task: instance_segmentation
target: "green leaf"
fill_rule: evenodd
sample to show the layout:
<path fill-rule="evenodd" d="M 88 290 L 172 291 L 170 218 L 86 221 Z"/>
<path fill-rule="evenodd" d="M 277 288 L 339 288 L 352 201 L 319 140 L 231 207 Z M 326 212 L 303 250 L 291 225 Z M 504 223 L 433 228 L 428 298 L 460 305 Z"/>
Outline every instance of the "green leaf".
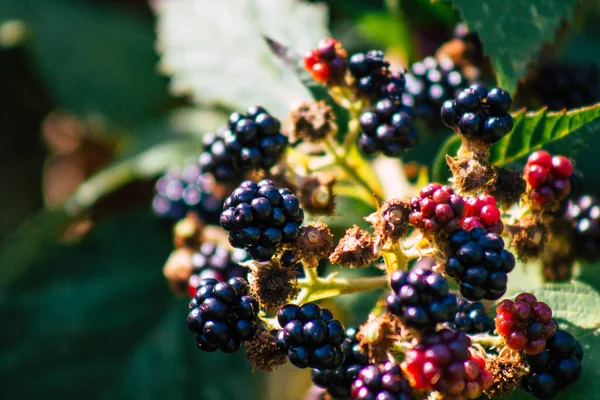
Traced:
<path fill-rule="evenodd" d="M 485 52 L 490 55 L 495 69 L 498 75 L 499 85 L 514 94 L 519 79 L 524 76 L 529 62 L 538 55 L 543 42 L 552 42 L 555 36 L 555 31 L 563 19 L 571 20 L 573 13 L 574 7 L 578 0 L 534 0 L 524 3 L 520 0 L 488 1 L 454 0 L 453 3 L 459 11 L 470 29 L 477 32 L 484 46 Z"/>
<path fill-rule="evenodd" d="M 158 18 L 157 32 L 162 71 L 171 76 L 171 91 L 176 94 L 191 94 L 195 101 L 224 105 L 239 110 L 244 110 L 250 105 L 261 104 L 280 118 L 286 116 L 290 108 L 302 100 L 310 100 L 311 96 L 294 74 L 273 55 L 264 40 L 264 36 L 272 37 L 301 52 L 313 48 L 320 39 L 329 35 L 327 28 L 327 9 L 322 5 L 309 4 L 292 0 L 253 2 L 238 0 L 211 2 L 200 0 L 172 1 L 161 0 L 152 2 Z"/>
<path fill-rule="evenodd" d="M 528 112 L 522 110 L 512 113 L 514 120 L 514 127 L 510 134 L 505 137 L 490 149 L 490 163 L 494 165 L 503 166 L 520 161 L 536 150 L 544 149 L 551 152 L 573 157 L 586 146 L 587 141 L 592 135 L 600 130 L 600 103 L 595 105 L 567 111 L 549 112 L 544 108 L 536 111 Z M 445 157 L 446 153 L 453 157 L 460 146 L 461 140 L 458 135 L 453 135 L 445 142 L 437 156 L 432 167 L 433 177 L 441 182 L 445 182 L 450 176 L 450 172 L 446 164 Z"/>

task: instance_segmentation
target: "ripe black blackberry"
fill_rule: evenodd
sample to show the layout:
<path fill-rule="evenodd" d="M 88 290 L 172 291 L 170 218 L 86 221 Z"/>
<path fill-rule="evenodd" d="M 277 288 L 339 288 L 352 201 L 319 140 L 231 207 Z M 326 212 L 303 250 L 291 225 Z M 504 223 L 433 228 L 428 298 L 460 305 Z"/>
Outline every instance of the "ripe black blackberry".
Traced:
<path fill-rule="evenodd" d="M 482 299 L 493 300 L 499 299 L 506 292 L 507 282 L 507 274 L 515 268 L 515 258 L 511 253 L 504 249 L 504 242 L 500 235 L 489 232 L 484 228 L 476 228 L 469 231 L 462 229 L 449 236 L 449 243 L 451 254 L 446 263 L 445 269 L 447 274 L 457 280 L 460 286 L 460 294 L 470 301 L 477 301 Z"/>
<path fill-rule="evenodd" d="M 233 250 L 228 247 L 208 242 L 206 242 L 201 245 L 199 250 L 191 257 L 192 265 L 192 274 L 188 281 L 188 292 L 190 297 L 194 297 L 199 283 L 205 279 L 214 279 L 220 282 L 223 282 L 235 277 L 239 277 L 246 278 L 249 271 L 248 268 L 242 266 L 238 263 L 245 261 L 248 257 L 246 252 L 239 249 Z"/>
<path fill-rule="evenodd" d="M 346 331 L 346 336 L 341 346 L 343 352 L 345 357 L 343 364 L 333 369 L 313 369 L 311 377 L 314 384 L 320 387 L 325 388 L 330 396 L 335 399 L 345 399 L 349 397 L 351 386 L 357 377 L 360 370 L 369 363 L 368 357 L 360 351 L 359 342 L 356 336 L 357 332 L 357 328 L 348 328 Z"/>
<path fill-rule="evenodd" d="M 600 258 L 600 204 L 596 198 L 592 196 L 586 195 L 578 198 L 579 199 L 569 201 L 565 217 L 572 225 L 574 229 L 574 236 L 572 245 L 575 247 L 575 254 L 580 257 L 588 261 L 594 261 Z"/>
<path fill-rule="evenodd" d="M 316 303 L 307 303 L 300 307 L 293 304 L 287 304 L 279 310 L 277 318 L 279 324 L 282 328 L 276 336 L 276 342 L 281 351 L 286 352 L 291 363 L 299 368 L 333 369 L 343 364 L 344 360 L 344 353 L 341 346 L 345 338 L 345 331 L 341 323 L 333 318 L 332 313 L 326 309 L 321 309 Z"/>
<path fill-rule="evenodd" d="M 493 88 L 488 91 L 483 85 L 474 85 L 461 91 L 454 100 L 445 100 L 441 108 L 441 116 L 443 123 L 467 138 L 479 140 L 489 144 L 496 143 L 512 130 L 513 126 L 512 116 L 508 112 L 512 102 L 510 94 L 502 88 Z"/>
<path fill-rule="evenodd" d="M 389 98 L 385 98 L 378 101 L 372 111 L 365 112 L 361 115 L 360 120 L 361 133 L 359 137 L 358 146 L 365 155 L 370 156 L 375 154 L 380 151 L 388 157 L 395 157 L 401 154 L 404 150 L 409 149 L 415 146 L 417 142 L 417 131 L 413 128 L 412 111 L 402 105 L 400 101 Z"/>
<path fill-rule="evenodd" d="M 449 58 L 443 58 L 439 61 L 432 57 L 428 57 L 420 61 L 415 63 L 411 66 L 410 73 L 406 73 L 406 85 L 402 99 L 404 104 L 414 109 L 417 118 L 423 118 L 430 121 L 439 121 L 438 116 L 439 109 L 444 101 L 450 99 L 454 99 L 460 91 L 468 87 L 470 83 L 468 80 Z"/>
<path fill-rule="evenodd" d="M 541 400 L 548 400 L 554 398 L 562 389 L 578 380 L 581 374 L 581 363 L 583 356 L 583 349 L 579 342 L 568 332 L 559 329 L 552 338 L 548 341 L 546 350 L 536 355 L 526 355 L 526 360 L 530 368 L 530 372 L 524 379 L 521 386 L 527 391 L 531 392 L 535 397 Z"/>
<path fill-rule="evenodd" d="M 449 292 L 448 282 L 442 275 L 435 273 L 430 270 L 416 269 L 410 272 L 396 270 L 391 277 L 391 285 L 393 293 L 389 295 L 386 300 L 388 310 L 395 315 L 408 327 L 423 331 L 434 330 L 438 322 L 440 323 L 452 321 L 457 310 L 457 303 L 456 296 Z"/>
<path fill-rule="evenodd" d="M 546 105 L 549 110 L 558 110 L 576 108 L 594 104 L 600 100 L 600 91 L 598 69 L 596 65 L 578 65 L 563 63 L 555 63 L 540 67 L 529 85 L 534 94 L 542 105 Z"/>
<path fill-rule="evenodd" d="M 457 297 L 458 309 L 455 315 L 453 322 L 448 325 L 460 331 L 470 334 L 489 332 L 493 331 L 495 328 L 494 319 L 486 314 L 484 305 L 480 302 L 471 302 L 461 297 Z"/>
<path fill-rule="evenodd" d="M 291 243 L 296 239 L 299 228 L 303 221 L 304 214 L 295 195 L 288 189 L 278 189 L 271 180 L 263 180 L 257 183 L 250 181 L 244 181 L 225 201 L 220 219 L 221 226 L 229 232 L 229 241 L 233 247 L 245 249 L 253 259 L 262 262 L 270 260 L 279 246 L 284 243 Z"/>
<path fill-rule="evenodd" d="M 400 366 L 394 362 L 388 361 L 388 362 L 380 364 L 366 366 L 360 370 L 356 379 L 352 384 L 351 392 L 352 398 L 363 400 L 373 399 L 388 400 L 412 400 L 417 398 L 413 392 L 409 383 L 403 376 Z"/>
<path fill-rule="evenodd" d="M 176 221 L 184 218 L 188 211 L 195 211 L 202 220 L 209 224 L 214 224 L 218 223 L 220 213 L 225 198 L 218 197 L 214 189 L 214 181 L 208 176 L 200 173 L 200 166 L 196 163 L 192 163 L 187 166 L 181 171 L 173 170 L 162 176 L 157 182 L 155 186 L 156 192 L 152 203 L 152 207 L 155 214 L 161 218 Z"/>
<path fill-rule="evenodd" d="M 206 135 L 204 142 L 204 151 L 200 158 L 200 162 L 203 172 L 209 172 L 213 174 L 216 180 L 232 182 L 239 181 L 241 176 L 246 172 L 258 169 L 267 170 L 274 166 L 284 151 L 288 142 L 287 137 L 280 132 L 281 125 L 279 120 L 270 115 L 265 109 L 259 106 L 249 107 L 246 114 L 234 113 L 230 115 L 227 129 L 221 130 L 215 135 Z"/>
<path fill-rule="evenodd" d="M 196 334 L 196 342 L 200 350 L 213 352 L 218 349 L 225 353 L 230 353 L 238 350 L 242 342 L 252 339 L 256 335 L 258 328 L 258 304 L 254 297 L 248 295 L 248 283 L 242 278 L 231 278 L 228 282 L 219 282 L 214 279 L 206 279 L 201 282 L 195 296 L 190 302 L 187 322 L 189 330 Z"/>
<path fill-rule="evenodd" d="M 358 93 L 363 96 L 375 101 L 384 98 L 400 99 L 405 86 L 405 80 L 404 73 L 400 72 L 389 72 L 389 62 L 384 61 L 384 52 L 377 50 L 372 50 L 366 53 L 358 53 L 349 58 L 349 69 L 351 74 L 355 80 L 355 86 Z"/>

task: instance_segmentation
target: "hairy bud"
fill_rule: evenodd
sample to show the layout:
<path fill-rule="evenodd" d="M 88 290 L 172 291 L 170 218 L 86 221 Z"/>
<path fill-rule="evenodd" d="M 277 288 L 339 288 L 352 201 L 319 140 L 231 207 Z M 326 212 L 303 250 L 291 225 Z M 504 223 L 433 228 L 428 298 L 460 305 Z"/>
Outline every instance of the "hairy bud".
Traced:
<path fill-rule="evenodd" d="M 353 227 L 347 230 L 345 236 L 339 242 L 333 253 L 329 258 L 330 262 L 334 264 L 347 265 L 354 268 L 359 267 L 366 267 L 378 257 L 374 252 L 374 240 L 370 233 L 362 230 L 355 224 Z"/>

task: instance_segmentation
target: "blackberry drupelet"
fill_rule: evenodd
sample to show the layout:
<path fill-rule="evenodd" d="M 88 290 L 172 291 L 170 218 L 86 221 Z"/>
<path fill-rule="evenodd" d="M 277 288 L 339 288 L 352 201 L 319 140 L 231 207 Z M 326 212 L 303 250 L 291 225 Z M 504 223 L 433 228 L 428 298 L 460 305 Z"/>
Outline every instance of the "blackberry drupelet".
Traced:
<path fill-rule="evenodd" d="M 388 295 L 386 302 L 388 310 L 399 318 L 405 326 L 422 331 L 434 330 L 437 324 L 453 320 L 457 307 L 456 296 L 449 292 L 448 282 L 442 275 L 435 273 L 430 270 L 417 269 L 409 272 L 403 271 L 395 271 L 391 277 L 392 294 Z"/>
<path fill-rule="evenodd" d="M 159 178 L 155 186 L 156 192 L 152 203 L 152 207 L 155 214 L 161 218 L 176 221 L 184 218 L 188 211 L 195 211 L 203 221 L 210 224 L 216 224 L 219 219 L 219 215 L 224 201 L 224 197 L 219 197 L 214 190 L 214 181 L 207 176 L 200 173 L 200 167 L 196 162 L 188 165 L 181 171 L 171 171 Z"/>
<path fill-rule="evenodd" d="M 263 108 L 259 106 L 248 107 L 246 114 L 234 113 L 230 115 L 227 129 L 221 131 L 216 135 L 210 135 L 205 138 L 204 152 L 200 157 L 200 161 L 203 172 L 211 172 L 217 180 L 233 182 L 241 180 L 240 178 L 244 173 L 254 170 L 268 170 L 274 166 L 283 153 L 288 142 L 287 138 L 280 131 L 281 126 L 280 121 L 272 116 Z"/>
<path fill-rule="evenodd" d="M 414 147 L 417 141 L 417 135 L 416 131 L 413 127 L 413 122 L 410 110 L 405 107 L 398 101 L 387 98 L 378 101 L 372 111 L 365 112 L 361 115 L 360 120 L 361 133 L 358 142 L 359 147 L 365 155 L 370 156 L 380 152 L 389 157 L 395 157 L 401 154 L 405 150 Z"/>
<path fill-rule="evenodd" d="M 588 261 L 594 261 L 600 258 L 600 202 L 593 196 L 586 195 L 580 197 L 576 200 L 569 201 L 565 215 L 565 218 L 570 222 L 574 229 L 574 236 L 572 244 L 578 257 L 582 258 Z"/>
<path fill-rule="evenodd" d="M 576 108 L 594 104 L 600 100 L 600 89 L 598 71 L 597 65 L 578 65 L 562 63 L 555 63 L 542 66 L 529 84 L 533 93 L 538 99 L 541 104 L 547 106 L 549 110 L 558 110 Z"/>
<path fill-rule="evenodd" d="M 411 225 L 417 228 L 427 236 L 435 236 L 443 232 L 449 234 L 461 228 L 461 220 L 463 219 L 465 211 L 465 200 L 459 195 L 454 193 L 453 189 L 448 186 L 443 186 L 437 183 L 431 183 L 421 189 L 419 197 L 413 197 L 410 201 L 411 211 L 409 219 Z"/>
<path fill-rule="evenodd" d="M 357 377 L 360 370 L 369 363 L 368 357 L 360 351 L 359 342 L 356 337 L 357 329 L 349 327 L 346 331 L 346 336 L 341 346 L 343 352 L 345 357 L 343 364 L 333 369 L 313 369 L 311 377 L 314 384 L 320 387 L 325 388 L 330 396 L 335 399 L 345 399 L 349 397 L 352 384 Z"/>
<path fill-rule="evenodd" d="M 449 58 L 444 58 L 438 61 L 433 57 L 428 57 L 423 60 L 412 65 L 409 73 L 406 74 L 406 86 L 402 98 L 404 104 L 414 109 L 417 117 L 437 122 L 439 110 L 445 100 L 454 99 L 460 91 L 471 85 Z"/>
<path fill-rule="evenodd" d="M 508 112 L 512 102 L 510 94 L 502 88 L 493 88 L 488 91 L 483 85 L 474 85 L 461 91 L 454 100 L 445 100 L 441 108 L 441 116 L 443 123 L 469 139 L 476 139 L 488 144 L 496 143 L 512 130 L 513 126 L 512 116 Z"/>
<path fill-rule="evenodd" d="M 356 379 L 352 384 L 351 393 L 353 399 L 364 400 L 413 400 L 417 399 L 410 386 L 408 381 L 404 378 L 400 366 L 393 362 L 389 361 L 385 363 L 366 366 L 360 370 Z"/>
<path fill-rule="evenodd" d="M 470 197 L 464 200 L 466 204 L 465 211 L 465 217 L 462 223 L 462 228 L 468 230 L 475 228 L 484 228 L 490 232 L 501 234 L 503 230 L 504 226 L 501 220 L 501 214 L 497 206 L 496 199 L 492 196 L 487 194 L 483 194 L 477 197 Z"/>
<path fill-rule="evenodd" d="M 294 242 L 304 218 L 304 214 L 295 195 L 288 189 L 278 189 L 271 180 L 263 180 L 257 183 L 250 181 L 245 181 L 226 199 L 220 219 L 220 224 L 229 234 L 229 241 L 233 247 L 245 249 L 253 259 L 261 262 L 269 261 L 281 244 Z"/>
<path fill-rule="evenodd" d="M 530 368 L 530 372 L 524 379 L 521 386 L 527 391 L 531 392 L 537 399 L 544 400 L 548 400 L 553 398 L 562 390 L 569 385 L 577 381 L 580 377 L 582 368 L 581 363 L 583 356 L 583 349 L 581 345 L 569 332 L 562 330 L 558 330 L 552 338 L 548 341 L 546 350 L 536 355 L 526 355 L 526 360 Z"/>
<path fill-rule="evenodd" d="M 195 296 L 190 302 L 187 322 L 189 330 L 196 334 L 196 342 L 200 350 L 213 352 L 219 349 L 225 353 L 232 353 L 239 349 L 242 342 L 252 339 L 256 335 L 258 328 L 258 305 L 254 297 L 248 295 L 248 284 L 244 278 L 231 278 L 228 282 L 219 282 L 214 279 L 206 279 L 201 282 Z"/>
<path fill-rule="evenodd" d="M 524 172 L 524 178 L 527 183 L 529 197 L 536 207 L 559 207 L 558 203 L 569 195 L 571 188 L 570 178 L 573 172 L 573 166 L 570 160 L 563 156 L 552 156 L 546 151 L 541 150 L 533 152 L 529 157 Z"/>
<path fill-rule="evenodd" d="M 341 346 L 345 339 L 345 331 L 341 323 L 333 318 L 332 313 L 326 309 L 321 309 L 316 303 L 307 303 L 300 307 L 293 304 L 287 304 L 279 310 L 277 318 L 279 324 L 282 328 L 276 336 L 276 342 L 281 351 L 286 352 L 291 363 L 299 368 L 333 369 L 343 364 L 344 360 L 344 353 Z"/>
<path fill-rule="evenodd" d="M 458 310 L 455 315 L 453 322 L 449 325 L 464 333 L 471 334 L 488 332 L 492 332 L 495 328 L 494 323 L 494 319 L 487 315 L 484 306 L 481 302 L 472 302 L 457 296 Z"/>
<path fill-rule="evenodd" d="M 520 293 L 514 301 L 506 299 L 497 304 L 495 322 L 497 332 L 504 337 L 508 347 L 517 351 L 523 351 L 528 354 L 535 355 L 543 352 L 546 348 L 547 340 L 553 337 L 557 329 L 556 323 L 552 319 L 552 311 L 548 305 L 542 302 L 538 302 L 534 295 L 527 293 Z"/>
<path fill-rule="evenodd" d="M 445 270 L 447 274 L 457 280 L 460 286 L 460 294 L 470 301 L 477 301 L 482 299 L 493 300 L 499 299 L 506 292 L 507 284 L 507 274 L 515 268 L 515 258 L 511 253 L 504 249 L 504 242 L 500 235 L 490 232 L 483 228 L 476 228 L 469 231 L 462 229 L 451 235 L 449 239 L 450 255 L 446 263 Z"/>
<path fill-rule="evenodd" d="M 423 335 L 416 346 L 408 352 L 401 366 L 412 387 L 419 390 L 429 390 L 433 389 L 442 393 L 449 398 L 461 398 L 476 399 L 492 385 L 492 375 L 486 368 L 485 361 L 470 352 L 471 339 L 464 332 L 457 332 L 447 329 L 443 329 L 437 332 L 431 332 Z"/>
<path fill-rule="evenodd" d="M 388 98 L 396 100 L 400 100 L 405 86 L 405 77 L 403 72 L 390 72 L 388 62 L 384 61 L 384 52 L 377 50 L 372 50 L 366 53 L 357 53 L 350 57 L 349 62 L 349 69 L 351 74 L 355 80 L 355 87 L 358 93 L 363 96 L 375 101 L 384 98 Z"/>
<path fill-rule="evenodd" d="M 248 268 L 242 266 L 238 263 L 245 261 L 248 257 L 247 253 L 241 249 L 233 250 L 225 246 L 219 245 L 210 242 L 206 242 L 201 245 L 199 250 L 192 255 L 192 274 L 189 279 L 188 284 L 188 292 L 190 297 L 194 297 L 196 293 L 198 284 L 205 279 L 214 279 L 220 282 L 223 282 L 235 277 L 239 277 L 246 278 L 249 271 Z"/>

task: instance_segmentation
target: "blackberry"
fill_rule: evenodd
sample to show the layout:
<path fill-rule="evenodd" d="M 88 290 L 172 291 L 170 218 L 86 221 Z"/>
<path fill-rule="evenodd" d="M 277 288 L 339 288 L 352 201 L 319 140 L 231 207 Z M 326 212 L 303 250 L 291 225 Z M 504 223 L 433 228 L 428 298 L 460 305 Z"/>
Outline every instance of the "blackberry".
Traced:
<path fill-rule="evenodd" d="M 438 323 L 452 321 L 457 310 L 457 303 L 456 296 L 449 292 L 448 282 L 442 275 L 435 273 L 430 270 L 417 269 L 410 272 L 402 271 L 395 271 L 391 277 L 391 285 L 393 293 L 386 298 L 387 309 L 401 320 L 405 326 L 422 331 L 433 330 Z"/>
<path fill-rule="evenodd" d="M 540 103 L 547 106 L 549 110 L 557 110 L 577 108 L 593 104 L 600 100 L 600 90 L 598 73 L 598 69 L 596 65 L 578 65 L 562 63 L 555 63 L 540 67 L 529 85 L 533 93 L 538 99 Z"/>
<path fill-rule="evenodd" d="M 409 381 L 411 386 L 419 390 L 429 390 L 433 389 L 446 395 L 472 399 L 478 398 L 482 393 L 490 387 L 493 381 L 491 373 L 486 369 L 485 361 L 476 355 L 471 354 L 469 348 L 471 344 L 470 338 L 464 332 L 457 332 L 447 329 L 443 329 L 437 332 L 431 332 L 423 336 L 415 347 L 407 353 L 401 366 Z"/>
<path fill-rule="evenodd" d="M 483 299 L 492 300 L 499 299 L 506 292 L 507 284 L 507 274 L 515 268 L 515 258 L 511 253 L 504 249 L 504 242 L 500 235 L 487 231 L 483 228 L 476 228 L 469 231 L 462 229 L 451 235 L 449 239 L 450 255 L 446 263 L 445 270 L 447 274 L 457 280 L 460 286 L 460 294 L 469 300 L 474 301 Z"/>
<path fill-rule="evenodd" d="M 242 250 L 232 250 L 228 247 L 208 242 L 206 242 L 201 245 L 199 250 L 193 254 L 191 259 L 192 265 L 192 274 L 188 281 L 188 292 L 190 297 L 194 297 L 196 293 L 198 284 L 205 279 L 214 279 L 220 282 L 224 282 L 231 278 L 238 277 L 246 278 L 249 270 L 239 264 L 247 259 L 247 253 Z"/>
<path fill-rule="evenodd" d="M 521 293 L 514 301 L 506 299 L 497 304 L 495 322 L 497 332 L 504 337 L 508 347 L 517 351 L 523 351 L 528 354 L 535 355 L 543 352 L 546 348 L 546 341 L 554 336 L 557 329 L 556 323 L 552 319 L 552 311 L 548 305 L 542 302 L 538 302 L 534 295 L 527 293 Z"/>
<path fill-rule="evenodd" d="M 276 342 L 281 351 L 286 352 L 290 362 L 299 368 L 333 369 L 343 364 L 344 360 L 344 353 L 341 346 L 345 339 L 345 331 L 341 323 L 333 318 L 332 313 L 326 309 L 321 309 L 316 303 L 307 303 L 300 307 L 293 304 L 287 304 L 279 310 L 277 318 L 279 324 L 282 328 L 276 336 Z"/>
<path fill-rule="evenodd" d="M 496 143 L 512 130 L 513 126 L 512 116 L 508 112 L 512 102 L 510 94 L 502 88 L 493 88 L 488 91 L 483 85 L 474 85 L 461 91 L 454 100 L 445 100 L 441 108 L 441 116 L 443 123 L 469 139 L 475 139 L 490 144 Z"/>
<path fill-rule="evenodd" d="M 229 234 L 229 242 L 233 247 L 245 249 L 253 259 L 261 262 L 269 261 L 281 244 L 294 242 L 304 218 L 304 214 L 295 195 L 288 189 L 278 189 L 271 180 L 263 180 L 257 183 L 250 181 L 244 181 L 225 201 L 220 219 L 220 224 Z"/>
<path fill-rule="evenodd" d="M 360 121 L 361 132 L 358 142 L 358 146 L 365 155 L 370 156 L 380 152 L 389 157 L 397 157 L 405 150 L 414 147 L 417 141 L 417 135 L 416 131 L 413 127 L 413 122 L 410 110 L 403 106 L 401 103 L 390 98 L 385 98 L 378 101 L 372 111 L 365 112 L 361 114 Z"/>
<path fill-rule="evenodd" d="M 558 330 L 552 338 L 548 341 L 548 345 L 546 350 L 536 355 L 527 355 L 526 360 L 530 368 L 530 372 L 523 380 L 522 385 L 525 390 L 531 392 L 536 398 L 546 400 L 554 398 L 557 394 L 567 386 L 575 382 L 580 378 L 581 372 L 581 363 L 583 356 L 583 349 L 581 345 L 569 332 L 562 330 Z"/>
<path fill-rule="evenodd" d="M 455 193 L 451 187 L 447 186 L 443 186 L 437 183 L 431 183 L 421 189 L 419 197 L 414 197 L 410 200 L 411 210 L 409 220 L 412 225 L 419 229 L 427 236 L 434 236 L 444 232 L 449 234 L 461 228 L 461 220 L 463 219 L 465 211 L 465 203 L 462 197 Z"/>
<path fill-rule="evenodd" d="M 408 381 L 404 378 L 400 366 L 393 362 L 389 361 L 385 363 L 366 366 L 360 370 L 356 379 L 352 384 L 351 394 L 353 399 L 368 400 L 372 399 L 391 400 L 412 400 L 417 398 L 412 391 Z"/>
<path fill-rule="evenodd" d="M 462 228 L 468 230 L 475 228 L 484 228 L 490 232 L 501 234 L 503 230 L 504 226 L 501 220 L 501 214 L 497 206 L 496 199 L 492 196 L 487 194 L 483 194 L 477 197 L 472 197 L 465 199 L 466 206 L 465 209 L 465 217 L 462 223 Z"/>
<path fill-rule="evenodd" d="M 357 377 L 360 370 L 369 363 L 368 357 L 360 351 L 359 342 L 356 336 L 357 332 L 357 328 L 347 328 L 346 335 L 341 347 L 345 357 L 343 364 L 333 369 L 313 369 L 311 377 L 314 384 L 322 388 L 325 388 L 330 396 L 335 399 L 345 399 L 349 397 L 351 386 Z"/>
<path fill-rule="evenodd" d="M 173 221 L 177 221 L 185 217 L 188 211 L 194 211 L 205 223 L 214 224 L 218 223 L 220 213 L 225 197 L 220 197 L 215 191 L 215 182 L 208 176 L 200 173 L 200 167 L 196 162 L 188 165 L 181 171 L 173 170 L 159 178 L 155 186 L 156 192 L 152 202 L 152 207 L 155 214 L 161 218 Z"/>
<path fill-rule="evenodd" d="M 576 200 L 569 201 L 565 215 L 566 220 L 574 227 L 574 236 L 572 245 L 575 249 L 575 254 L 584 259 L 591 262 L 597 260 L 600 256 L 600 204 L 596 198 L 592 196 L 586 195 L 580 197 Z"/>
<path fill-rule="evenodd" d="M 235 182 L 244 173 L 257 169 L 268 170 L 275 165 L 287 146 L 288 140 L 280 131 L 281 126 L 280 121 L 272 116 L 263 108 L 259 106 L 249 107 L 246 114 L 234 113 L 230 115 L 227 129 L 219 131 L 218 135 L 206 135 L 204 143 L 204 152 L 200 158 L 202 171 L 212 173 L 218 181 L 224 181 Z"/>
<path fill-rule="evenodd" d="M 325 38 L 320 41 L 316 49 L 308 52 L 303 58 L 304 66 L 311 74 L 314 80 L 320 82 L 335 85 L 343 84 L 345 74 L 347 67 L 347 54 L 339 42 L 332 38 Z"/>
<path fill-rule="evenodd" d="M 232 353 L 239 349 L 241 342 L 252 339 L 258 331 L 258 305 L 254 297 L 248 295 L 248 284 L 244 278 L 231 278 L 228 282 L 219 282 L 214 279 L 205 279 L 201 281 L 195 296 L 190 302 L 187 322 L 189 330 L 196 334 L 196 342 L 199 349 L 208 352 L 213 352 L 219 349 L 225 353 Z"/>
<path fill-rule="evenodd" d="M 420 61 L 415 63 L 411 66 L 410 73 L 406 73 L 406 87 L 402 98 L 404 104 L 414 109 L 417 118 L 421 118 L 431 121 L 439 121 L 437 117 L 440 108 L 445 100 L 454 99 L 460 91 L 468 87 L 470 84 L 468 80 L 449 58 L 443 58 L 438 61 L 433 57 L 428 57 Z"/>
<path fill-rule="evenodd" d="M 546 151 L 541 150 L 532 153 L 529 157 L 524 172 L 524 178 L 527 183 L 527 188 L 529 197 L 535 207 L 546 208 L 557 208 L 560 201 L 564 199 L 569 195 L 571 188 L 570 178 L 573 172 L 573 166 L 570 160 L 563 156 L 552 156 Z"/>
<path fill-rule="evenodd" d="M 351 74 L 355 80 L 355 86 L 358 94 L 375 101 L 384 98 L 388 98 L 396 100 L 400 100 L 405 86 L 405 80 L 404 73 L 400 72 L 390 72 L 388 62 L 384 61 L 384 52 L 377 50 L 372 50 L 366 53 L 357 53 L 350 57 L 349 62 L 349 69 Z"/>
<path fill-rule="evenodd" d="M 458 309 L 450 326 L 462 332 L 469 334 L 492 332 L 494 329 L 494 319 L 487 315 L 484 306 L 481 302 L 471 302 L 458 296 L 457 299 Z"/>

